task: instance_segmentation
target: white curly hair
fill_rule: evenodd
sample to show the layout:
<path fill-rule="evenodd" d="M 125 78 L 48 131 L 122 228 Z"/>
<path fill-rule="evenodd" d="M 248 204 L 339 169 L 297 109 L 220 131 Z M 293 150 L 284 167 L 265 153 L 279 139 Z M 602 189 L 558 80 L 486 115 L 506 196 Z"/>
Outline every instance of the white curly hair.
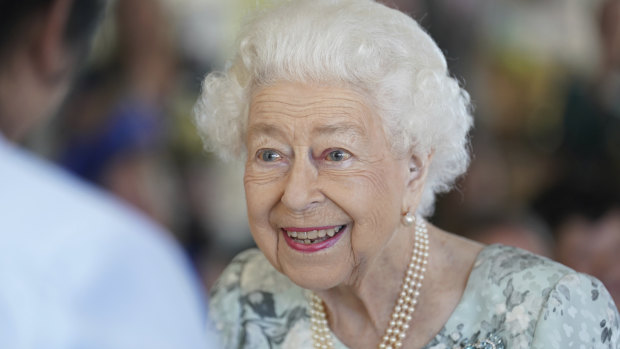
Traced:
<path fill-rule="evenodd" d="M 450 190 L 456 178 L 465 172 L 469 162 L 468 133 L 472 125 L 469 96 L 449 74 L 445 57 L 429 35 L 409 16 L 371 0 L 295 0 L 284 2 L 256 14 L 245 24 L 239 36 L 236 56 L 229 62 L 225 71 L 210 73 L 203 82 L 202 91 L 194 110 L 197 126 L 208 151 L 213 151 L 223 159 L 240 158 L 245 156 L 244 138 L 251 95 L 256 88 L 280 81 L 285 81 L 350 87 L 365 94 L 384 122 L 385 130 L 393 142 L 394 150 L 403 152 L 410 151 L 421 157 L 433 151 L 433 157 L 428 169 L 427 180 L 417 213 L 427 217 L 433 211 L 436 193 Z"/>

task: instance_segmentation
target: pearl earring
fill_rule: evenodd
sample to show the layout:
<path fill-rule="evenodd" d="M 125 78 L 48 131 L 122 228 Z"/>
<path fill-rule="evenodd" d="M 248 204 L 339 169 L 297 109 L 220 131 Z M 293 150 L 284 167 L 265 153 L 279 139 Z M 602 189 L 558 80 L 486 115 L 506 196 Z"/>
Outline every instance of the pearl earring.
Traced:
<path fill-rule="evenodd" d="M 403 224 L 406 226 L 411 226 L 415 221 L 415 216 L 409 211 L 408 211 L 403 215 L 402 220 Z"/>

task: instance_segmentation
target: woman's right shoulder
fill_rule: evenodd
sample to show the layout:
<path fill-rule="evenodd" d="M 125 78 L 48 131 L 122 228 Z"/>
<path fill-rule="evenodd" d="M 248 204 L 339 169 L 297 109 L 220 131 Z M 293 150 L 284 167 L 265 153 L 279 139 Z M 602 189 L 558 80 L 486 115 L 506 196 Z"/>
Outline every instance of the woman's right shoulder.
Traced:
<path fill-rule="evenodd" d="M 251 249 L 241 253 L 234 258 L 221 275 L 211 291 L 209 309 L 210 317 L 221 339 L 223 348 L 260 347 L 270 347 L 255 343 L 266 341 L 278 341 L 268 336 L 266 338 L 263 332 L 265 325 L 270 328 L 269 333 L 287 333 L 293 324 L 300 319 L 307 317 L 306 313 L 307 299 L 303 289 L 293 283 L 285 276 L 276 270 L 258 249 Z"/>
<path fill-rule="evenodd" d="M 228 293 L 239 289 L 243 272 L 247 265 L 253 262 L 259 262 L 261 255 L 260 251 L 256 249 L 250 249 L 240 253 L 232 259 L 232 260 L 226 267 L 218 278 L 210 292 L 211 299 L 217 298 L 220 292 Z"/>
<path fill-rule="evenodd" d="M 280 291 L 284 288 L 296 287 L 288 278 L 276 270 L 266 258 L 260 250 L 254 248 L 242 252 L 236 256 L 224 270 L 212 288 L 210 294 L 211 299 L 217 299 L 220 293 L 225 293 L 229 295 L 234 292 L 239 296 L 258 291 L 269 292 Z"/>

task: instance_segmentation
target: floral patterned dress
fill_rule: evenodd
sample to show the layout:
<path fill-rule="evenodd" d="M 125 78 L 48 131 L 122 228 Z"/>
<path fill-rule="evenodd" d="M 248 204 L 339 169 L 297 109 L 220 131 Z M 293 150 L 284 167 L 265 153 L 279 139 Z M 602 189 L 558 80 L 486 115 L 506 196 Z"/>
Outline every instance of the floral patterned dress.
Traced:
<path fill-rule="evenodd" d="M 562 265 L 519 249 L 500 245 L 491 245 L 482 250 L 476 260 L 460 302 L 443 328 L 423 349 L 517 349 L 620 348 L 620 330 L 618 310 L 604 286 L 594 278 L 574 271 Z M 248 348 L 313 348 L 310 329 L 307 291 L 297 286 L 286 277 L 275 270 L 259 250 L 253 249 L 239 254 L 226 269 L 212 290 L 210 310 L 212 319 L 221 337 L 222 347 L 227 349 Z M 335 338 L 334 348 L 339 349 L 348 348 Z"/>

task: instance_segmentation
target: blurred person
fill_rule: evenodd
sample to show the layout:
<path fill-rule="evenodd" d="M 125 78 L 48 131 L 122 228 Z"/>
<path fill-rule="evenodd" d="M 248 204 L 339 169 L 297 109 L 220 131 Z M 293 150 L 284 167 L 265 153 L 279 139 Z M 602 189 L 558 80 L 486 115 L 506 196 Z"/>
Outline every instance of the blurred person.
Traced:
<path fill-rule="evenodd" d="M 620 258 L 617 253 L 620 248 L 620 192 L 618 187 L 617 178 L 599 176 L 595 179 L 585 180 L 577 175 L 556 184 L 542 193 L 533 203 L 534 210 L 548 224 L 554 235 L 555 246 L 553 252 L 554 258 L 576 270 L 593 275 L 603 282 L 616 302 L 620 302 Z"/>
<path fill-rule="evenodd" d="M 89 40 L 104 6 L 103 0 L 23 0 L 2 2 L 0 6 L 0 311 L 0 347 L 9 349 L 130 348 L 207 348 L 205 308 L 200 289 L 181 251 L 160 228 L 105 194 L 80 182 L 14 144 L 34 125 L 54 113 L 69 88 L 72 79 L 89 46 Z"/>
<path fill-rule="evenodd" d="M 479 219 L 470 232 L 466 234 L 467 237 L 485 244 L 500 244 L 517 247 L 545 257 L 553 258 L 553 240 L 545 225 L 532 217 L 510 217 L 500 214 L 498 214 Z"/>
<path fill-rule="evenodd" d="M 620 0 L 606 0 L 601 7 L 599 17 L 600 31 L 602 47 L 602 60 L 600 78 L 600 86 L 601 102 L 606 109 L 614 113 L 616 117 L 620 116 Z"/>
<path fill-rule="evenodd" d="M 566 217 L 556 229 L 558 238 L 556 249 L 556 259 L 561 262 L 572 267 L 577 270 L 596 276 L 604 283 L 617 304 L 620 304 L 620 258 L 618 254 L 620 247 L 620 203 L 605 211 L 603 215 L 594 219 L 575 214 Z"/>
<path fill-rule="evenodd" d="M 198 215 L 197 198 L 211 202 L 211 196 L 205 195 L 188 180 L 192 157 L 203 159 L 201 146 L 188 114 L 196 92 L 184 97 L 180 73 L 187 67 L 176 62 L 183 57 L 175 50 L 173 38 L 173 20 L 161 0 L 119 0 L 115 2 L 103 27 L 114 30 L 104 31 L 99 40 L 116 43 L 107 46 L 110 54 L 88 66 L 60 113 L 55 136 L 63 138 L 57 141 L 56 161 L 72 173 L 103 188 L 141 211 L 167 228 L 182 245 L 201 275 L 212 266 L 212 262 L 202 262 L 213 255 L 207 251 L 211 243 L 208 227 L 209 219 L 203 212 Z M 183 122 L 189 124 L 186 128 L 192 132 L 189 136 L 178 129 Z M 184 98 L 189 102 L 179 107 Z M 206 183 L 214 182 L 207 178 Z"/>
<path fill-rule="evenodd" d="M 570 84 L 563 117 L 562 143 L 555 153 L 558 165 L 554 182 L 533 200 L 533 206 L 551 227 L 556 239 L 555 258 L 576 270 L 594 275 L 604 283 L 616 301 L 620 301 L 620 260 L 617 254 L 620 243 L 620 229 L 618 211 L 620 207 L 620 114 L 620 0 L 606 0 L 601 3 L 598 20 L 601 43 L 601 61 L 598 73 L 590 81 L 576 80 Z"/>
<path fill-rule="evenodd" d="M 449 74 L 446 59 L 430 36 L 411 17 L 370 0 L 286 0 L 252 17 L 239 34 L 237 51 L 223 72 L 210 73 L 204 80 L 202 94 L 196 106 L 196 122 L 208 148 L 224 159 L 238 159 L 245 162 L 244 184 L 250 229 L 258 248 L 241 253 L 225 270 L 212 291 L 211 314 L 222 334 L 225 348 L 495 348 L 617 348 L 620 343 L 619 312 L 601 282 L 542 257 L 511 247 L 499 245 L 485 246 L 436 227 L 423 218 L 432 212 L 437 193 L 448 191 L 469 164 L 468 134 L 472 124 L 468 95 Z"/>
<path fill-rule="evenodd" d="M 616 175 L 620 175 L 620 0 L 606 0 L 601 5 L 598 18 L 600 41 L 600 55 L 601 59 L 598 71 L 591 80 L 574 79 L 569 86 L 563 118 L 563 135 L 562 144 L 558 154 L 562 162 L 564 172 L 570 172 L 576 165 L 588 169 L 580 174 L 585 178 L 591 174 L 596 175 L 601 172 L 612 170 Z"/>
<path fill-rule="evenodd" d="M 79 85 L 62 114 L 59 163 L 76 175 L 101 186 L 139 209 L 157 222 L 173 230 L 178 223 L 174 219 L 180 216 L 175 210 L 178 205 L 175 174 L 167 153 L 168 126 L 171 121 L 166 109 L 175 81 L 175 58 L 170 32 L 171 25 L 159 0 L 119 0 L 114 3 L 115 37 L 118 47 L 109 62 L 100 67 L 94 67 Z"/>

